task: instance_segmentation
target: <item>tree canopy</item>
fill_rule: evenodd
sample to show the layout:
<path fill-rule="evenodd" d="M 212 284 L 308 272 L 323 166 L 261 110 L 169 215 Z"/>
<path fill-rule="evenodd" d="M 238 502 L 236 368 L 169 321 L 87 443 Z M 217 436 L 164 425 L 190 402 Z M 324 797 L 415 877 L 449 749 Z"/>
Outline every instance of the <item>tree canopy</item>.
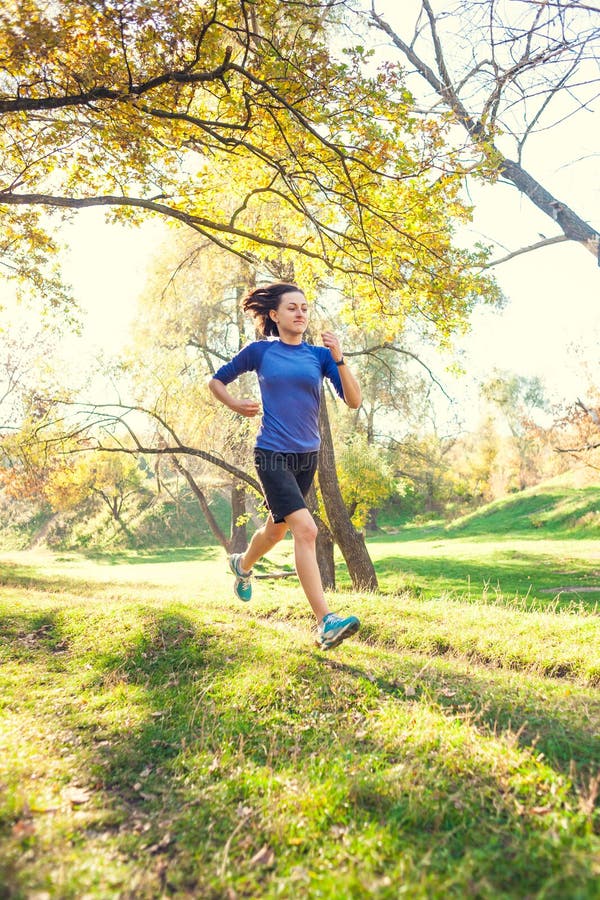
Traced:
<path fill-rule="evenodd" d="M 340 28 L 348 11 L 346 3 L 248 3 L 242 0 L 161 4 L 153 0 L 97 0 L 59 4 L 12 0 L 0 14 L 0 52 L 4 61 L 0 90 L 2 157 L 0 199 L 5 221 L 3 259 L 6 270 L 25 280 L 34 277 L 52 300 L 66 300 L 56 274 L 48 268 L 56 240 L 48 223 L 47 210 L 70 210 L 104 205 L 120 217 L 156 214 L 181 223 L 258 266 L 277 257 L 280 266 L 291 265 L 308 288 L 334 272 L 362 316 L 422 314 L 444 336 L 460 325 L 479 296 L 497 297 L 493 286 L 472 267 L 486 258 L 482 250 L 461 249 L 454 240 L 456 225 L 470 214 L 459 198 L 462 171 L 444 142 L 446 122 L 417 116 L 398 66 L 373 67 L 363 46 Z"/>

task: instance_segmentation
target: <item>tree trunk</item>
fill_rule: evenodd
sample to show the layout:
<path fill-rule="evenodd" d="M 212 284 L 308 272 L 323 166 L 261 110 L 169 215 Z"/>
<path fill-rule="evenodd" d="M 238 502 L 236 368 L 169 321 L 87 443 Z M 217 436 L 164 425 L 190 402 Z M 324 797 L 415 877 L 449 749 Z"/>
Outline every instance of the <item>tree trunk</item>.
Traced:
<path fill-rule="evenodd" d="M 555 221 L 568 239 L 579 242 L 600 261 L 600 236 L 596 230 L 581 218 L 566 204 L 558 200 L 516 162 L 507 158 L 503 157 L 499 165 L 500 171 L 507 178 L 543 212 Z"/>
<path fill-rule="evenodd" d="M 319 456 L 318 479 L 323 500 L 335 542 L 339 546 L 347 566 L 354 589 L 375 591 L 379 587 L 374 567 L 367 550 L 363 535 L 356 531 L 351 521 L 340 491 L 335 464 L 335 456 L 329 419 L 324 396 L 323 395 L 320 412 L 320 427 L 322 442 Z"/>
<path fill-rule="evenodd" d="M 172 455 L 172 460 L 176 469 L 184 476 L 198 501 L 211 531 L 219 543 L 230 553 L 229 541 L 217 522 L 210 508 L 206 497 L 190 472 L 179 461 L 176 456 Z"/>
<path fill-rule="evenodd" d="M 246 512 L 246 493 L 245 488 L 241 482 L 233 483 L 231 491 L 231 509 L 232 513 L 231 528 L 229 546 L 229 552 L 234 552 L 243 553 L 248 547 Z"/>
<path fill-rule="evenodd" d="M 312 485 L 307 498 L 308 507 L 318 527 L 318 532 L 316 544 L 316 549 L 317 559 L 324 590 L 335 590 L 335 585 L 334 541 L 330 530 L 327 525 L 318 514 L 318 504 L 315 487 Z"/>
<path fill-rule="evenodd" d="M 367 515 L 366 530 L 370 532 L 377 532 L 381 530 L 378 524 L 378 516 L 379 510 L 376 508 L 371 508 Z"/>

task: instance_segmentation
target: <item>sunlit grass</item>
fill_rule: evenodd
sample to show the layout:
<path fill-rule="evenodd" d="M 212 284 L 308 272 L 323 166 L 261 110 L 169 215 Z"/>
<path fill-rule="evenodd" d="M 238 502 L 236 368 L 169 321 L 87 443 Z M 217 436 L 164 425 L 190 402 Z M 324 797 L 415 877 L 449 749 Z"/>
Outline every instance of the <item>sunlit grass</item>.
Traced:
<path fill-rule="evenodd" d="M 72 554 L 13 554 L 0 560 L 0 874 L 6 897 L 183 897 L 396 898 L 495 897 L 598 898 L 600 831 L 595 782 L 600 766 L 599 632 L 597 615 L 585 609 L 533 608 L 527 603 L 470 595 L 424 599 L 417 593 L 366 595 L 345 592 L 330 598 L 335 608 L 357 611 L 364 623 L 359 636 L 326 655 L 313 646 L 310 615 L 296 580 L 258 582 L 253 603 L 236 605 L 220 551 L 205 547 L 196 553 L 83 557 Z M 381 544 L 387 565 L 406 545 Z M 276 563 L 290 561 L 291 545 L 283 545 Z M 479 543 L 476 558 L 489 562 Z"/>

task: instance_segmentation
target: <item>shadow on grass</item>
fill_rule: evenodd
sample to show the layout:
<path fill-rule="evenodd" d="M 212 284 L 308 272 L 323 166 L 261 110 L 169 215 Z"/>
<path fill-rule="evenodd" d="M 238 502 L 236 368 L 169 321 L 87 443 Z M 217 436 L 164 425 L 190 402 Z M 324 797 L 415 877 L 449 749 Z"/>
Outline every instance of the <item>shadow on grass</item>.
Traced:
<path fill-rule="evenodd" d="M 402 701 L 426 702 L 438 706 L 446 716 L 472 721 L 478 728 L 483 728 L 491 735 L 507 735 L 521 748 L 543 754 L 549 765 L 566 776 L 572 775 L 574 764 L 583 780 L 593 777 L 600 766 L 600 697 L 592 687 L 578 699 L 571 696 L 562 705 L 540 704 L 540 688 L 529 684 L 525 678 L 517 687 L 506 688 L 491 676 L 486 678 L 480 672 L 465 674 L 455 671 L 446 663 L 441 671 L 399 654 L 402 658 L 402 678 L 374 677 L 367 669 L 326 658 L 322 664 L 336 670 L 343 669 L 355 676 L 365 678 L 387 695 Z M 405 694 L 408 685 L 409 697 Z"/>
<path fill-rule="evenodd" d="M 57 651 L 63 652 L 67 645 L 62 635 L 61 626 L 62 611 L 58 608 L 28 614 L 22 613 L 5 615 L 0 612 L 0 651 L 7 659 L 11 656 L 20 656 L 26 659 L 30 659 L 37 654 L 47 655 Z"/>
<path fill-rule="evenodd" d="M 80 555 L 95 562 L 106 565 L 120 565 L 161 564 L 179 562 L 194 562 L 211 561 L 217 558 L 224 552 L 221 548 L 212 544 L 203 546 L 153 549 L 146 550 L 138 549 L 129 551 L 123 550 L 112 552 L 101 550 L 93 550 L 81 551 Z M 72 557 L 65 554 L 63 558 L 69 561 Z"/>
<path fill-rule="evenodd" d="M 128 863 L 131 877 L 119 896 L 131 898 L 173 895 L 224 897 L 230 889 L 252 896 L 310 896 L 319 879 L 330 878 L 330 861 L 334 859 L 339 896 L 363 898 L 370 877 L 375 885 L 385 873 L 399 884 L 408 860 L 426 864 L 432 885 L 453 882 L 467 858 L 478 868 L 477 877 L 492 893 L 525 896 L 538 889 L 548 874 L 561 887 L 561 855 L 570 853 L 567 836 L 558 850 L 551 831 L 525 817 L 519 803 L 537 803 L 534 787 L 517 802 L 505 784 L 500 784 L 492 761 L 470 756 L 467 747 L 451 760 L 435 742 L 420 748 L 418 729 L 409 740 L 368 728 L 369 716 L 379 712 L 381 695 L 394 705 L 408 729 L 421 702 L 429 711 L 432 696 L 416 696 L 409 702 L 394 681 L 307 650 L 263 643 L 246 626 L 250 616 L 234 626 L 217 618 L 200 624 L 183 611 L 140 608 L 138 626 L 124 644 L 120 639 L 108 650 L 70 659 L 70 672 L 80 678 L 80 699 L 66 693 L 63 724 L 71 729 L 102 815 L 79 827 L 77 845 L 56 843 L 45 861 L 46 871 L 64 864 L 55 854 L 63 852 L 70 861 L 102 832 Z M 531 712 L 530 701 L 508 713 L 513 699 L 491 682 L 456 679 L 451 684 L 466 699 L 458 710 L 446 704 L 442 715 L 464 722 L 464 704 L 478 704 L 478 716 L 489 728 L 518 730 Z M 27 653 L 57 678 L 53 655 L 56 646 L 69 648 L 69 635 L 56 614 L 35 614 L 10 617 L 10 628 L 3 631 L 6 649 L 22 658 L 23 635 L 34 634 Z M 566 772 L 568 748 L 588 748 L 588 732 L 538 709 L 549 763 Z M 34 845 L 24 857 L 14 835 L 3 864 L 16 898 L 32 887 L 29 867 L 36 861 Z M 576 873 L 566 865 L 567 890 L 573 878 L 592 883 L 591 859 Z M 84 868 L 65 896 L 89 895 Z M 250 861 L 265 846 L 273 849 L 277 863 L 262 866 Z M 558 753 L 548 735 L 556 728 L 567 736 Z M 442 688 L 431 672 L 426 683 L 432 695 Z M 368 896 L 396 896 L 384 887 L 369 890 Z M 473 874 L 461 876 L 458 892 L 472 885 Z M 532 747 L 523 728 L 519 736 L 522 747 Z M 415 676 L 417 663 L 402 663 Z M 374 834 L 381 848 L 372 855 Z M 311 879 L 297 872 L 311 869 Z"/>

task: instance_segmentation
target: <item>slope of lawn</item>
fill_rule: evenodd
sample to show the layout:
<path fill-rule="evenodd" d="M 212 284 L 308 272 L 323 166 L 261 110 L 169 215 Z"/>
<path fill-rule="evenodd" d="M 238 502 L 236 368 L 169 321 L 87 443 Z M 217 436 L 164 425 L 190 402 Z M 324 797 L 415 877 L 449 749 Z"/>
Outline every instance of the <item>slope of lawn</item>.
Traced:
<path fill-rule="evenodd" d="M 382 589 L 393 592 L 408 590 L 426 598 L 446 596 L 530 606 L 595 609 L 600 601 L 600 485 L 573 486 L 573 472 L 500 500 L 446 525 L 408 526 L 378 535 L 370 540 L 371 554 L 376 563 Z M 349 584 L 344 571 L 340 568 L 340 585 Z"/>
<path fill-rule="evenodd" d="M 460 592 L 428 597 L 412 592 L 365 595 L 344 591 L 330 598 L 334 609 L 358 612 L 364 624 L 358 636 L 326 654 L 314 648 L 309 611 L 295 579 L 259 580 L 251 604 L 234 601 L 221 550 L 207 547 L 169 552 L 85 556 L 24 553 L 0 556 L 0 896 L 8 898 L 336 898 L 599 898 L 600 822 L 597 803 L 600 765 L 600 639 L 597 613 L 582 606 L 543 608 Z M 404 537 L 373 543 L 382 580 L 404 577 Z M 291 545 L 286 541 L 272 560 L 276 567 L 291 561 Z M 479 563 L 493 569 L 498 564 L 480 551 Z M 556 553 L 555 578 L 564 564 L 562 548 Z M 581 576 L 594 566 L 581 557 Z"/>
<path fill-rule="evenodd" d="M 489 504 L 471 514 L 455 520 L 447 528 L 448 533 L 473 537 L 479 535 L 515 535 L 532 537 L 535 532 L 541 537 L 593 537 L 600 534 L 600 485 L 589 485 L 582 487 L 573 487 L 566 476 L 561 476 Z"/>

